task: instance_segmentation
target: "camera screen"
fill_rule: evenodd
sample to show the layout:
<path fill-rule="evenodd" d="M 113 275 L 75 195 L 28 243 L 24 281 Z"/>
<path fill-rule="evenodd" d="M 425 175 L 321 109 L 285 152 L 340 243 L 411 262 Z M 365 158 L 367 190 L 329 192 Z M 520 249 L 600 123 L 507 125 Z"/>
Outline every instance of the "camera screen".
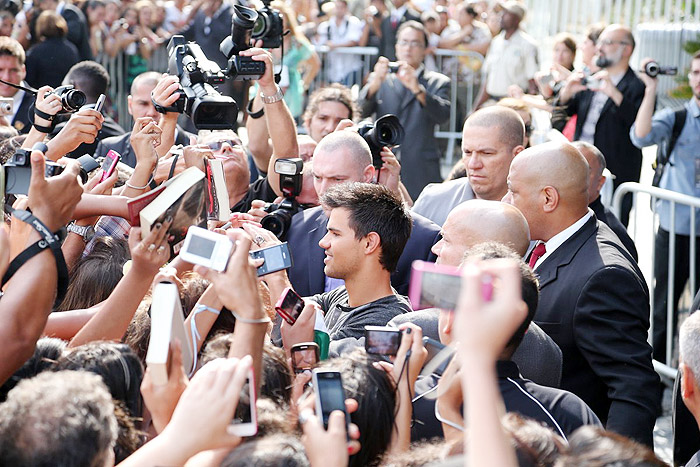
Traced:
<path fill-rule="evenodd" d="M 217 241 L 210 240 L 206 238 L 195 235 L 192 235 L 189 245 L 188 250 L 189 253 L 208 259 L 211 258 L 213 252 Z"/>
<path fill-rule="evenodd" d="M 282 302 L 281 307 L 293 320 L 296 320 L 302 311 L 304 307 L 304 301 L 301 299 L 290 290 L 290 292 L 286 294 Z"/>
<path fill-rule="evenodd" d="M 251 401 L 250 394 L 251 382 L 249 377 L 241 390 L 238 404 L 233 418 L 230 424 L 252 423 L 251 408 Z"/>
<path fill-rule="evenodd" d="M 422 275 L 421 284 L 420 302 L 419 306 L 422 308 L 438 308 L 446 310 L 455 310 L 460 293 L 461 277 L 447 274 L 423 271 Z"/>
<path fill-rule="evenodd" d="M 274 271 L 284 269 L 285 264 L 281 248 L 272 248 L 264 250 L 264 265 L 268 271 Z"/>
<path fill-rule="evenodd" d="M 300 370 L 312 369 L 317 364 L 316 357 L 316 353 L 315 348 L 311 347 L 304 349 L 295 349 L 292 356 L 293 360 L 293 366 L 295 370 Z"/>
<path fill-rule="evenodd" d="M 326 378 L 319 375 L 317 383 L 317 395 L 320 399 L 322 410 L 322 414 L 324 426 L 327 427 L 329 417 L 332 411 L 337 410 L 344 411 L 345 407 L 344 395 L 341 380 L 337 377 Z"/>
<path fill-rule="evenodd" d="M 108 158 L 110 157 L 105 157 L 101 167 L 103 171 L 107 172 L 110 168 L 112 165 L 116 163 L 116 159 Z"/>
<path fill-rule="evenodd" d="M 369 353 L 384 355 L 394 355 L 397 353 L 401 340 L 401 335 L 400 331 L 376 331 L 368 330 L 366 333 L 366 351 Z"/>

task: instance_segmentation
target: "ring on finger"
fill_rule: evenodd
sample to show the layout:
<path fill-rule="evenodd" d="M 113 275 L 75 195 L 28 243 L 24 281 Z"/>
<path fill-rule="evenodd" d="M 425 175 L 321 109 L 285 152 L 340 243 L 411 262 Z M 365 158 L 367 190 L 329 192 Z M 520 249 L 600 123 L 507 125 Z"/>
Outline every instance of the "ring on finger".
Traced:
<path fill-rule="evenodd" d="M 159 248 L 158 246 L 157 253 L 159 254 L 163 253 L 166 249 L 167 248 L 163 245 L 162 244 Z"/>
<path fill-rule="evenodd" d="M 147 250 L 149 251 L 147 252 L 154 252 L 152 251 L 156 250 L 156 245 L 152 243 L 152 244 L 149 245 Z"/>
<path fill-rule="evenodd" d="M 265 241 L 264 237 L 260 236 L 262 235 L 256 235 L 253 240 L 256 245 L 261 246 Z"/>

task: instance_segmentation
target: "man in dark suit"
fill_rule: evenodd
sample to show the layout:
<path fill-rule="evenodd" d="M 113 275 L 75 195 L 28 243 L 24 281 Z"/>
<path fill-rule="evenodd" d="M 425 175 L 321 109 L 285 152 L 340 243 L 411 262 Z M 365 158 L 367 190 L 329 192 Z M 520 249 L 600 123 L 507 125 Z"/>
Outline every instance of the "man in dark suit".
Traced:
<path fill-rule="evenodd" d="M 571 144 L 549 143 L 526 149 L 513 159 L 508 178 L 509 190 L 504 200 L 519 208 L 528 221 L 532 240 L 539 240 L 529 259 L 540 279 L 540 300 L 534 321 L 555 340 L 563 352 L 562 388 L 577 394 L 592 408 L 609 429 L 651 446 L 653 429 L 656 416 L 659 379 L 652 366 L 651 348 L 647 342 L 649 323 L 649 299 L 647 286 L 636 263 L 611 230 L 589 211 L 587 189 L 589 168 L 585 159 Z"/>
<path fill-rule="evenodd" d="M 318 243 L 327 233 L 328 218 L 320 206 L 300 212 L 293 217 L 287 238 L 294 260 L 294 265 L 289 271 L 289 277 L 295 291 L 303 296 L 307 296 L 332 290 L 341 285 L 342 281 L 324 275 L 325 252 Z M 314 185 L 320 198 L 330 186 L 346 182 L 374 182 L 375 170 L 372 165 L 370 149 L 364 139 L 352 131 L 344 130 L 329 134 L 321 141 L 314 152 L 313 165 Z M 411 234 L 400 258 L 396 269 L 391 276 L 391 284 L 398 293 L 405 295 L 408 291 L 411 263 L 416 259 L 433 261 L 435 257 L 430 250 L 432 246 L 439 238 L 439 227 L 421 216 L 412 213 L 413 225 Z M 394 157 L 380 173 L 379 182 L 399 195 L 399 175 L 400 167 Z"/>
<path fill-rule="evenodd" d="M 26 74 L 25 60 L 26 58 L 24 50 L 19 42 L 9 37 L 0 37 L 0 79 L 18 85 L 22 84 Z M 13 114 L 6 116 L 6 119 L 19 133 L 24 134 L 28 133 L 31 127 L 31 122 L 29 114 L 29 110 L 34 101 L 34 96 L 16 88 L 5 84 L 0 83 L 0 97 L 13 98 Z"/>
<path fill-rule="evenodd" d="M 93 55 L 89 43 L 89 26 L 86 18 L 82 11 L 77 7 L 69 3 L 62 2 L 56 7 L 56 11 L 65 19 L 68 26 L 68 32 L 67 39 L 77 47 L 80 60 L 93 60 Z"/>
<path fill-rule="evenodd" d="M 442 74 L 425 70 L 423 62 L 428 44 L 428 35 L 421 23 L 409 20 L 400 27 L 397 35 L 396 52 L 400 66 L 394 74 L 389 69 L 389 58 L 380 56 L 366 86 L 360 92 L 360 102 L 363 118 L 376 113 L 377 117 L 392 113 L 398 117 L 405 130 L 405 134 L 399 150 L 403 167 L 402 180 L 412 198 L 416 199 L 424 187 L 429 183 L 442 181 L 439 162 L 441 153 L 434 135 L 434 126 L 449 119 L 450 108 L 450 79 Z"/>
<path fill-rule="evenodd" d="M 135 121 L 142 117 L 152 117 L 157 123 L 161 118 L 161 114 L 156 111 L 151 99 L 151 93 L 163 75 L 156 72 L 147 72 L 139 75 L 134 79 L 131 88 L 131 93 L 128 97 L 128 111 Z M 121 161 L 131 167 L 136 167 L 136 156 L 130 143 L 131 131 L 122 135 L 106 138 L 99 142 L 94 154 L 95 158 L 104 157 L 109 150 L 113 150 L 121 155 Z M 189 145 L 191 134 L 176 126 L 174 140 L 176 144 Z M 161 142 L 166 138 L 162 135 Z"/>
<path fill-rule="evenodd" d="M 381 31 L 381 35 L 379 51 L 380 56 L 386 57 L 390 60 L 396 60 L 397 56 L 395 52 L 396 41 L 398 29 L 407 21 L 415 21 L 420 22 L 420 13 L 410 8 L 407 4 L 407 0 L 391 0 L 394 7 L 391 14 L 383 19 L 380 26 Z"/>
<path fill-rule="evenodd" d="M 635 46 L 634 38 L 629 28 L 618 25 L 610 25 L 602 32 L 597 43 L 598 53 L 596 63 L 602 70 L 594 75 L 593 83 L 583 84 L 584 73 L 573 73 L 562 90 L 557 105 L 564 105 L 568 115 L 578 115 L 574 139 L 583 141 L 593 144 L 605 155 L 608 167 L 615 176 L 614 184 L 615 190 L 622 182 L 639 181 L 642 161 L 642 151 L 633 145 L 629 137 L 629 132 L 639 109 L 644 95 L 645 87 L 643 83 L 629 66 L 629 60 Z M 624 200 L 621 221 L 627 226 L 632 203 L 631 196 Z"/>
<path fill-rule="evenodd" d="M 638 260 L 638 253 L 634 242 L 627 232 L 625 227 L 614 214 L 601 202 L 600 195 L 600 191 L 606 180 L 606 176 L 602 175 L 607 165 L 604 155 L 596 147 L 589 143 L 577 141 L 572 144 L 585 158 L 590 168 L 588 190 L 589 207 L 592 209 L 598 220 L 606 224 L 615 233 L 622 243 L 635 260 Z"/>

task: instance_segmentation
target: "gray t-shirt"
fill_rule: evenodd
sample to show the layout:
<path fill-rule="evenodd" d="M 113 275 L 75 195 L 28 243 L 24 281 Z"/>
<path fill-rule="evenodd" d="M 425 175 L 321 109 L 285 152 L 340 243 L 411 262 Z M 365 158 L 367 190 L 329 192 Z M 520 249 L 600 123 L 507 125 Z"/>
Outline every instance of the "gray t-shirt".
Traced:
<path fill-rule="evenodd" d="M 348 339 L 354 341 L 354 346 L 360 345 L 359 339 L 364 338 L 364 329 L 365 325 L 380 326 L 386 326 L 389 321 L 398 315 L 413 311 L 407 298 L 396 293 L 379 299 L 369 303 L 355 307 L 348 306 L 348 293 L 344 285 L 332 291 L 310 297 L 321 307 L 325 314 L 324 320 L 329 332 L 331 343 L 331 353 L 337 353 L 333 351 L 339 341 Z M 345 342 L 343 348 L 349 343 Z"/>

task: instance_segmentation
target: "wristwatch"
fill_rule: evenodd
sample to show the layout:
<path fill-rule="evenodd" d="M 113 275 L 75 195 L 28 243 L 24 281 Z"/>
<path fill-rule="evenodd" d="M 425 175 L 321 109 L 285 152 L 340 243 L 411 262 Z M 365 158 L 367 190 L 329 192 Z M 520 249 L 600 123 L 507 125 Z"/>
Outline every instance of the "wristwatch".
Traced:
<path fill-rule="evenodd" d="M 260 92 L 261 100 L 266 104 L 271 104 L 282 100 L 284 96 L 283 92 L 279 86 L 277 86 L 277 92 L 271 96 L 265 96 L 262 91 Z"/>
<path fill-rule="evenodd" d="M 67 231 L 74 233 L 82 237 L 85 243 L 89 242 L 95 235 L 95 231 L 93 225 L 83 226 L 79 226 L 74 223 L 72 223 L 67 226 Z"/>

